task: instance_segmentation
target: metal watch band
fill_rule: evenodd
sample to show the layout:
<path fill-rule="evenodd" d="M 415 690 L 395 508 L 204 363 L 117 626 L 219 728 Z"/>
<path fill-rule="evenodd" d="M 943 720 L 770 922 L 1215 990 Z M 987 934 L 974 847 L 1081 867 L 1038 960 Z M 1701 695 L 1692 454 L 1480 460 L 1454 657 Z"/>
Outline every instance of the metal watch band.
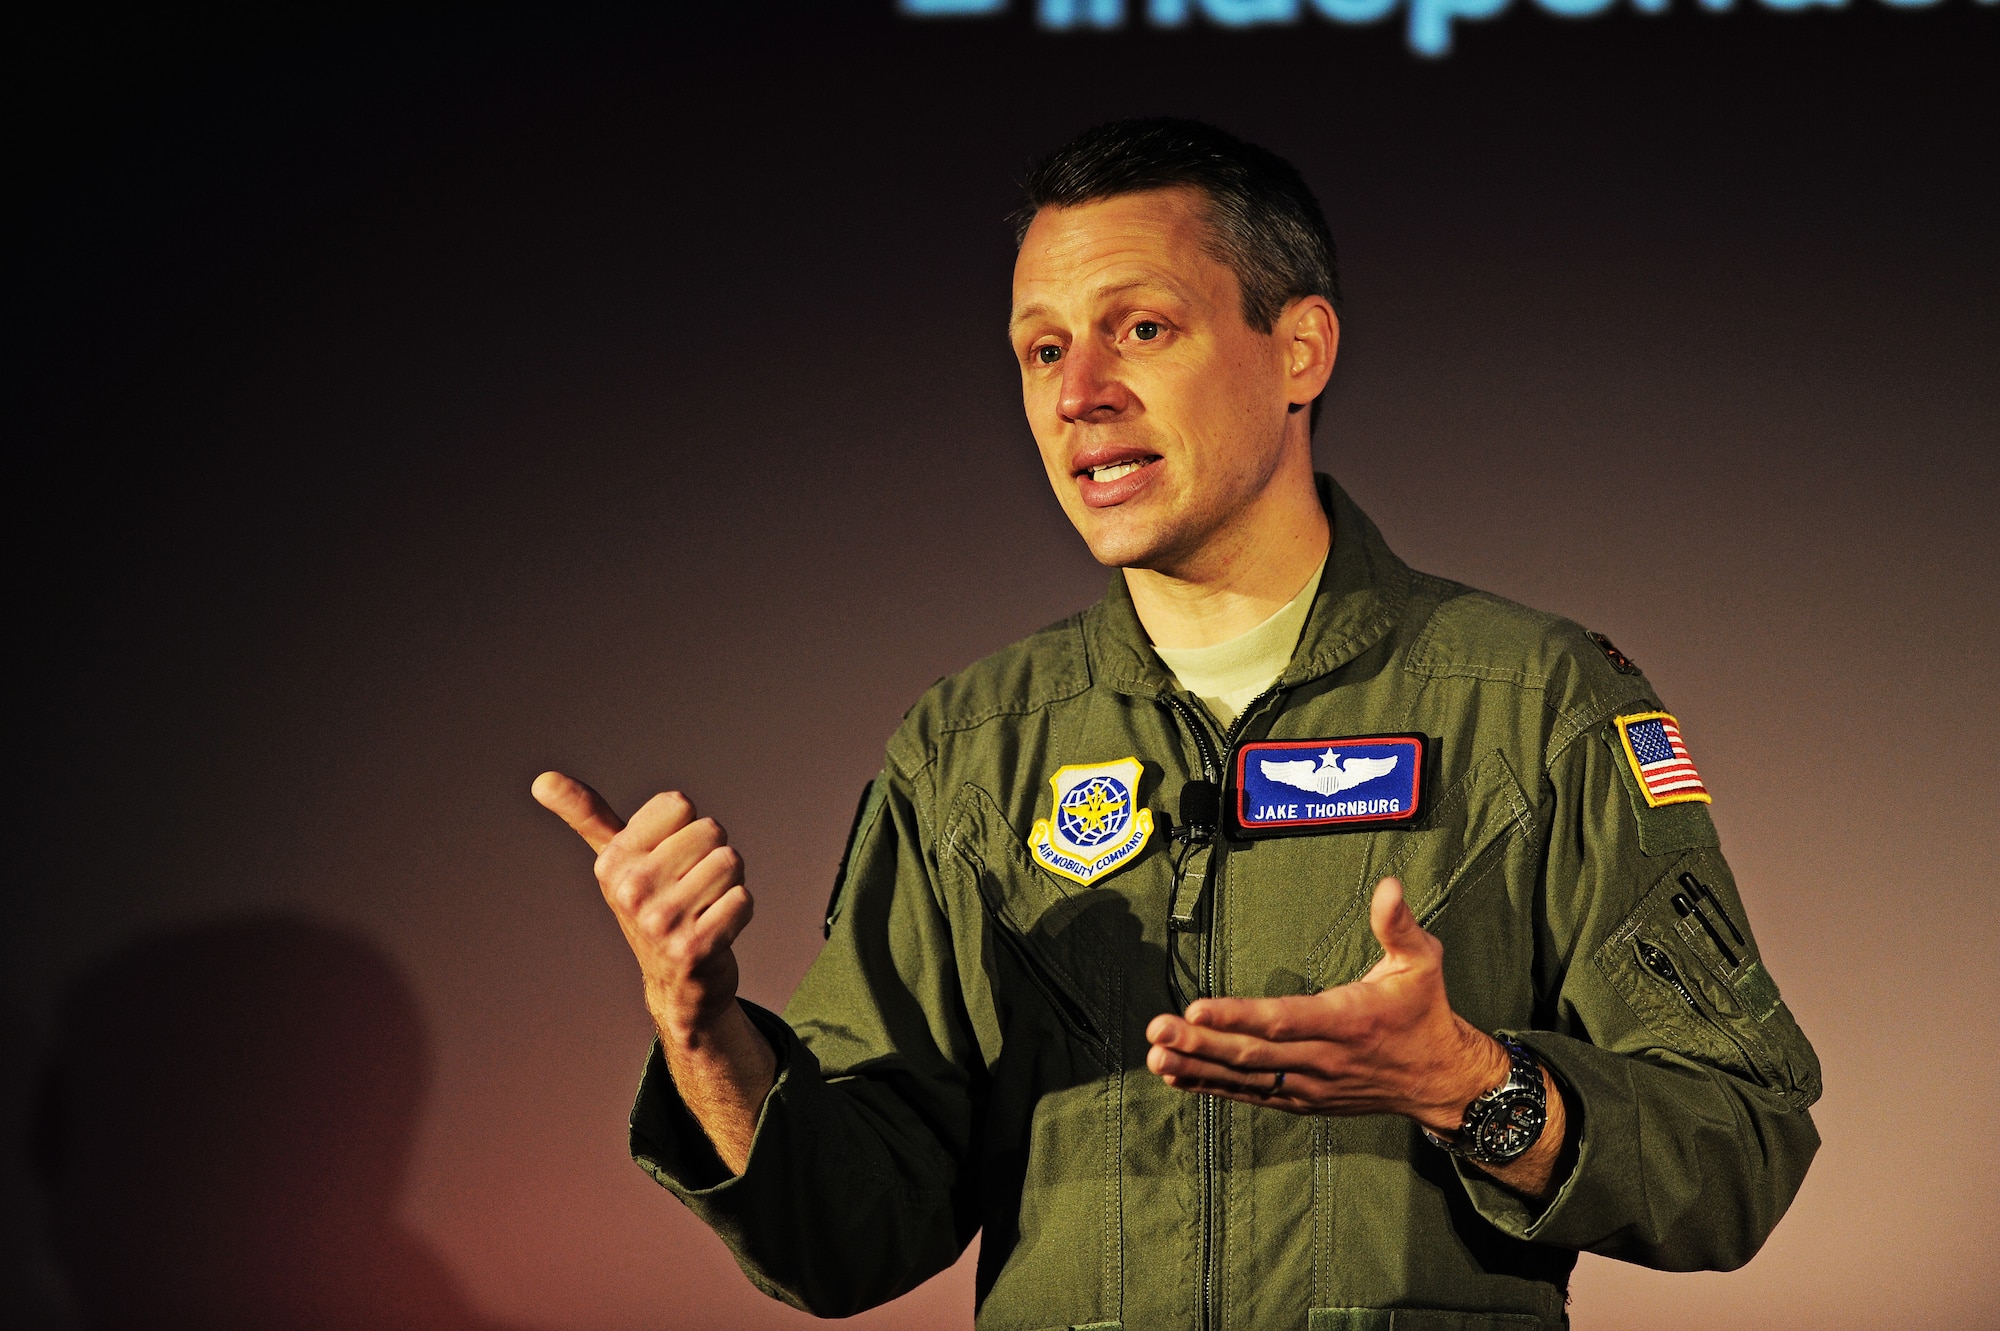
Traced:
<path fill-rule="evenodd" d="M 1424 1135 L 1436 1146 L 1479 1164 L 1505 1164 L 1522 1156 L 1537 1142 L 1547 1119 L 1546 1087 L 1538 1061 L 1527 1048 L 1509 1037 L 1495 1033 L 1510 1057 L 1510 1075 L 1502 1085 L 1475 1098 L 1467 1107 L 1461 1127 L 1451 1139 L 1423 1128 Z"/>

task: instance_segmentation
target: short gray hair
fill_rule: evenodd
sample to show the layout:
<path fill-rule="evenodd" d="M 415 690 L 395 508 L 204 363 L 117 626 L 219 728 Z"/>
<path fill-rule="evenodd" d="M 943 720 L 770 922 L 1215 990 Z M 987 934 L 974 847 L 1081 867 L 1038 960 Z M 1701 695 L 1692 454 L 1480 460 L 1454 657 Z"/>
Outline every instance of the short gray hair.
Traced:
<path fill-rule="evenodd" d="M 1338 310 L 1341 304 L 1336 249 L 1319 204 L 1296 168 L 1282 158 L 1201 121 L 1149 117 L 1116 121 L 1090 129 L 1032 165 L 1023 183 L 1023 205 L 1013 216 L 1017 246 L 1040 208 L 1071 206 L 1154 189 L 1191 186 L 1207 195 L 1219 259 L 1233 269 L 1241 285 L 1245 321 L 1261 332 L 1269 332 L 1286 304 L 1303 295 L 1321 295 Z"/>

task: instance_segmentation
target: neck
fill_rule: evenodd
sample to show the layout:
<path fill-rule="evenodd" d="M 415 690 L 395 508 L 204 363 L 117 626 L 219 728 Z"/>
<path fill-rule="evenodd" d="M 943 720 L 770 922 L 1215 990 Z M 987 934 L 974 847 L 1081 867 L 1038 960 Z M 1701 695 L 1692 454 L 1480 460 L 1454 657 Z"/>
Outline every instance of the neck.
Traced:
<path fill-rule="evenodd" d="M 1137 616 L 1153 644 L 1171 649 L 1212 646 L 1233 639 L 1266 621 L 1298 593 L 1329 553 L 1332 535 L 1327 515 L 1320 504 L 1307 453 L 1299 464 L 1276 476 L 1241 519 L 1206 543 L 1196 559 L 1178 563 L 1172 570 L 1126 567 L 1124 574 Z"/>

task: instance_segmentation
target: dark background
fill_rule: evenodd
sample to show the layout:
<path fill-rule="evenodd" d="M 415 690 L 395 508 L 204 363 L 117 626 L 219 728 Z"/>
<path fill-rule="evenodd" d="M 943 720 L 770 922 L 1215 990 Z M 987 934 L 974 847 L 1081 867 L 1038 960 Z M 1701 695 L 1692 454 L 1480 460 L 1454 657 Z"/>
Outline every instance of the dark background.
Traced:
<path fill-rule="evenodd" d="M 1448 60 L 1412 58 L 1397 27 L 1047 34 L 1019 18 L 918 24 L 875 4 L 600 10 L 72 9 L 12 35 L 7 410 L 16 683 L 8 907 L 0 937 L 5 1299 L 11 1326 L 793 1326 L 805 1320 L 752 1292 L 717 1242 L 625 1160 L 622 1123 L 647 1041 L 634 971 L 572 838 L 526 796 L 535 772 L 560 765 L 625 805 L 682 784 L 745 848 L 761 911 L 742 947 L 748 996 L 779 1005 L 807 964 L 853 800 L 904 707 L 936 677 L 1095 598 L 1104 581 L 1046 493 L 1004 343 L 1013 181 L 1030 155 L 1103 118 L 1162 110 L 1207 116 L 1296 160 L 1341 240 L 1349 303 L 1319 454 L 1413 564 L 1582 619 L 1639 660 L 1682 718 L 1773 970 L 1826 1063 L 1825 1149 L 1792 1214 L 1744 1273 L 1669 1277 L 1586 1258 L 1572 1311 L 1578 1328 L 1972 1326 L 2000 1304 L 1994 908 L 2000 367 L 2000 14 L 1962 2 L 1903 12 L 1856 0 L 1850 9 L 1557 20 L 1527 6 L 1459 30 Z M 969 1324 L 969 1262 L 864 1325 Z"/>

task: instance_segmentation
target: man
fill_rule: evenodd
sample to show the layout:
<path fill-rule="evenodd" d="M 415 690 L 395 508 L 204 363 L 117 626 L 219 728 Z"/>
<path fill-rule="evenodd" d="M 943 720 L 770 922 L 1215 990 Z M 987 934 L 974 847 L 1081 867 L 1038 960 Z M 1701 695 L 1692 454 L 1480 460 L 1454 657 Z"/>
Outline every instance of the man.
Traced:
<path fill-rule="evenodd" d="M 1417 1328 L 1560 1325 L 1577 1249 L 1669 1268 L 1731 1268 L 1750 1258 L 1789 1203 L 1815 1150 L 1816 1059 L 1763 968 L 1678 727 L 1631 661 L 1574 625 L 1408 569 L 1337 486 L 1311 472 L 1310 425 L 1338 347 L 1333 246 L 1311 192 L 1282 160 L 1196 122 L 1136 120 L 1092 130 L 1039 165 L 1028 180 L 1009 329 L 1030 422 L 1057 497 L 1098 560 L 1120 569 L 1101 603 L 938 684 L 907 715 L 859 812 L 821 953 L 782 1020 L 738 1001 L 732 943 L 752 914 L 740 856 L 681 794 L 655 796 L 625 825 L 585 786 L 550 772 L 535 793 L 598 849 L 597 878 L 639 961 L 660 1039 L 631 1120 L 634 1157 L 719 1232 L 760 1289 L 821 1314 L 845 1315 L 900 1294 L 951 1262 L 978 1231 L 980 1327 Z"/>

